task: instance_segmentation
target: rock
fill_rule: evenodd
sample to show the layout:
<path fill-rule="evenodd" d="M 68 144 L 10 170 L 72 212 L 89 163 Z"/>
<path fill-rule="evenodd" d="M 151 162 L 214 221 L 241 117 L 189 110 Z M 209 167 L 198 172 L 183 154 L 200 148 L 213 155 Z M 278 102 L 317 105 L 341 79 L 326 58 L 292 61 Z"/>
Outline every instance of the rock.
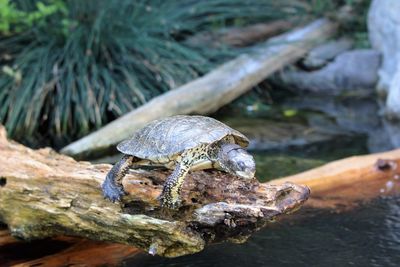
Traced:
<path fill-rule="evenodd" d="M 385 139 L 387 143 L 391 142 L 393 148 L 394 147 L 400 147 L 400 123 L 397 121 L 395 121 L 383 120 L 383 124 L 388 134 L 388 138 Z"/>
<path fill-rule="evenodd" d="M 373 48 L 382 53 L 383 58 L 381 67 L 379 71 L 379 87 L 386 90 L 389 88 L 392 79 L 397 70 L 397 63 L 399 59 L 400 51 L 400 1 L 396 0 L 373 0 L 368 15 L 368 22 L 369 38 Z"/>
<path fill-rule="evenodd" d="M 340 95 L 346 93 L 357 91 L 362 91 L 366 94 L 372 93 L 378 78 L 377 72 L 380 65 L 380 54 L 373 50 L 362 49 L 358 50 L 354 50 L 342 53 L 331 63 L 322 69 L 310 72 L 300 71 L 294 71 L 290 70 L 282 72 L 279 77 L 285 85 L 298 91 L 309 92 L 326 95 Z"/>
<path fill-rule="evenodd" d="M 389 119 L 399 119 L 400 117 L 400 59 L 398 62 L 397 70 L 393 77 L 393 78 L 390 84 L 389 91 L 386 101 L 386 115 L 387 113 Z"/>
<path fill-rule="evenodd" d="M 285 102 L 285 106 L 296 109 L 304 109 L 322 112 L 334 119 L 339 129 L 335 129 L 334 125 L 330 124 L 324 120 L 316 120 L 314 116 L 308 117 L 308 123 L 315 129 L 335 130 L 340 133 L 340 130 L 348 134 L 354 133 L 359 134 L 366 134 L 368 137 L 368 149 L 372 152 L 378 152 L 392 149 L 391 139 L 381 121 L 379 114 L 379 106 L 374 98 L 366 97 L 356 97 L 352 96 L 342 97 L 334 97 L 327 95 L 309 95 L 306 97 L 297 97 L 289 99 Z"/>
<path fill-rule="evenodd" d="M 353 45 L 353 40 L 346 38 L 341 38 L 341 39 L 328 42 L 321 45 L 311 50 L 302 62 L 305 67 L 309 69 L 315 69 L 320 68 L 324 66 L 338 55 L 346 51 L 351 49 Z"/>
<path fill-rule="evenodd" d="M 336 123 L 344 130 L 359 133 L 366 133 L 380 126 L 380 119 L 378 115 L 378 110 L 379 108 L 377 104 L 373 99 L 367 98 L 342 97 L 338 98 L 325 95 L 326 96 L 314 95 L 309 95 L 306 97 L 299 97 L 288 99 L 285 103 L 286 106 L 296 109 L 304 109 L 323 112 L 336 120 Z"/>
<path fill-rule="evenodd" d="M 383 96 L 387 94 L 386 103 L 386 113 L 393 117 L 394 116 L 400 119 L 400 15 L 400 1 L 396 0 L 373 0 L 369 11 L 368 18 L 369 37 L 373 48 L 382 53 L 383 58 L 382 65 L 379 71 L 379 77 L 378 90 L 384 93 Z"/>

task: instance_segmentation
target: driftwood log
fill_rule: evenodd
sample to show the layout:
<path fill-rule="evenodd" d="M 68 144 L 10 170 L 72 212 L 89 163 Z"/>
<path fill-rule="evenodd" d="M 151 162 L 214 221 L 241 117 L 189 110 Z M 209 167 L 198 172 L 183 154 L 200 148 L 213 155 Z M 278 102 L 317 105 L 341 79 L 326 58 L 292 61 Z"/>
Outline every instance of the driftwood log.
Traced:
<path fill-rule="evenodd" d="M 247 26 L 241 27 L 237 27 L 225 28 L 218 31 L 210 32 L 201 32 L 189 38 L 186 42 L 187 43 L 193 46 L 200 46 L 217 47 L 224 46 L 245 47 L 264 40 L 288 30 L 293 27 L 293 22 L 286 20 L 277 20 L 272 22 L 264 23 L 259 23 Z"/>
<path fill-rule="evenodd" d="M 311 49 L 333 35 L 336 31 L 336 24 L 326 19 L 320 19 L 304 27 L 273 38 L 259 46 L 250 54 L 244 54 L 221 66 L 204 76 L 155 98 L 142 106 L 128 113 L 93 133 L 63 148 L 61 152 L 79 158 L 91 156 L 95 154 L 99 155 L 122 140 L 128 138 L 135 131 L 141 128 L 149 122 L 156 119 L 178 114 L 206 114 L 215 111 L 244 93 L 276 71 L 297 60 L 304 55 Z"/>
<path fill-rule="evenodd" d="M 170 171 L 154 170 L 134 170 L 124 179 L 124 186 L 128 194 L 123 200 L 123 204 L 115 204 L 103 199 L 100 185 L 111 166 L 107 164 L 94 165 L 88 162 L 78 162 L 71 158 L 57 153 L 49 149 L 33 150 L 6 139 L 6 132 L 1 127 L 0 134 L 0 221 L 7 224 L 12 235 L 26 240 L 63 235 L 77 236 L 95 240 L 108 241 L 132 245 L 162 256 L 173 257 L 197 252 L 202 250 L 206 244 L 226 240 L 237 242 L 243 241 L 253 232 L 279 216 L 297 210 L 309 196 L 309 188 L 287 182 L 277 186 L 260 184 L 256 180 L 244 181 L 218 171 L 194 172 L 187 177 L 183 189 L 183 206 L 177 211 L 161 209 L 157 200 L 162 188 L 163 182 Z"/>
<path fill-rule="evenodd" d="M 380 196 L 400 194 L 400 148 L 392 151 L 367 155 L 355 156 L 335 161 L 314 169 L 294 175 L 270 181 L 269 184 L 279 185 L 289 181 L 295 183 L 307 185 L 311 189 L 312 197 L 306 203 L 307 206 L 316 208 L 351 209 L 359 204 L 370 200 Z"/>
<path fill-rule="evenodd" d="M 388 152 L 364 156 L 358 156 L 336 161 L 303 173 L 271 181 L 270 183 L 279 184 L 289 181 L 294 181 L 307 184 L 311 187 L 313 193 L 305 205 L 314 208 L 327 208 L 335 210 L 351 209 L 361 202 L 370 200 L 380 195 L 395 194 L 400 194 L 400 149 Z M 54 266 L 77 265 L 81 266 L 94 265 L 117 265 L 128 257 L 132 257 L 142 250 L 126 245 L 114 244 L 69 237 L 57 237 L 46 242 L 38 241 L 28 243 L 19 241 L 11 237 L 8 230 L 2 230 L 0 234 L 0 263 L 6 266 L 33 266 Z M 43 256 L 42 249 L 48 250 L 49 246 L 60 245 L 60 241 L 65 245 L 57 249 L 49 255 Z M 16 250 L 20 252 L 30 251 L 30 256 L 24 254 L 17 257 L 9 253 Z M 38 249 L 36 253 L 31 253 L 34 248 Z M 286 219 L 294 218 L 289 215 Z"/>

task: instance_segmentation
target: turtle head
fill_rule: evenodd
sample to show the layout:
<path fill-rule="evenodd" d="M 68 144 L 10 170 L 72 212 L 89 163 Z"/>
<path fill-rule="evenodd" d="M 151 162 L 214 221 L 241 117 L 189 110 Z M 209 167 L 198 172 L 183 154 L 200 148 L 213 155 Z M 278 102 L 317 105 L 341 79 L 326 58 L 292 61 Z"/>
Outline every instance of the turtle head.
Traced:
<path fill-rule="evenodd" d="M 255 162 L 253 156 L 251 155 L 244 149 L 240 146 L 236 144 L 223 144 L 220 149 L 218 156 L 218 160 L 221 168 L 227 172 L 237 176 L 244 179 L 250 179 L 254 178 L 255 170 Z"/>

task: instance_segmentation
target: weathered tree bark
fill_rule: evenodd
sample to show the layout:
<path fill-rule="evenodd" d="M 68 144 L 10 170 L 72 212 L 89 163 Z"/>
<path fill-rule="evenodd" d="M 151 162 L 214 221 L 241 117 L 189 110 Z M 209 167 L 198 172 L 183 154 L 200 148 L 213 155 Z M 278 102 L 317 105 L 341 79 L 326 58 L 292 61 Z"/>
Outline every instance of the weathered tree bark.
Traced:
<path fill-rule="evenodd" d="M 141 128 L 152 120 L 178 114 L 205 114 L 210 113 L 230 102 L 247 91 L 273 73 L 286 65 L 295 61 L 316 45 L 330 37 L 336 32 L 336 24 L 321 18 L 305 27 L 274 38 L 257 47 L 252 54 L 244 54 L 233 60 L 223 65 L 206 75 L 153 99 L 147 103 L 105 126 L 97 131 L 63 148 L 61 152 L 80 158 L 95 154 L 99 154 L 113 146 L 122 140 L 128 138 L 135 131 Z"/>
<path fill-rule="evenodd" d="M 298 209 L 309 196 L 308 187 L 287 183 L 277 186 L 260 184 L 256 180 L 245 181 L 219 171 L 193 172 L 187 177 L 182 192 L 183 206 L 177 211 L 161 209 L 157 200 L 169 171 L 155 170 L 151 171 L 133 170 L 124 180 L 124 186 L 128 194 L 123 200 L 123 204 L 115 204 L 103 199 L 100 185 L 111 166 L 107 164 L 94 165 L 87 162 L 78 162 L 69 157 L 61 155 L 49 149 L 33 150 L 6 139 L 5 130 L 0 128 L 0 220 L 8 225 L 12 235 L 26 240 L 67 234 L 96 240 L 109 241 L 132 245 L 160 255 L 171 257 L 194 253 L 202 250 L 207 243 L 229 240 L 238 242 L 244 240 L 254 231 L 263 226 L 278 216 Z"/>
<path fill-rule="evenodd" d="M 253 44 L 264 40 L 288 30 L 293 27 L 293 23 L 287 20 L 278 20 L 267 23 L 259 23 L 252 25 L 241 27 L 235 27 L 224 29 L 218 31 L 212 32 L 201 32 L 193 36 L 186 40 L 187 43 L 194 46 L 199 46 L 218 47 L 226 45 L 231 46 L 237 47 L 241 47 L 248 46 Z"/>

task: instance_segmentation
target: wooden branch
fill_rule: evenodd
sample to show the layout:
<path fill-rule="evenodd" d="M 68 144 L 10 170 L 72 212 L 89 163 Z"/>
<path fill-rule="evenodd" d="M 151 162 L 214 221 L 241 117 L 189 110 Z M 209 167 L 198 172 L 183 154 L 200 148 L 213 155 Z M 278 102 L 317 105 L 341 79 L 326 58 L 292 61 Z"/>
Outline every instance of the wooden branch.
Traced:
<path fill-rule="evenodd" d="M 201 32 L 189 38 L 186 42 L 193 46 L 198 46 L 219 47 L 223 45 L 233 46 L 238 47 L 245 47 L 264 40 L 288 30 L 293 27 L 293 23 L 287 20 L 277 20 L 272 22 L 264 23 L 259 23 L 252 25 L 241 27 L 235 27 L 224 29 L 214 32 Z"/>
<path fill-rule="evenodd" d="M 298 174 L 270 181 L 269 184 L 277 185 L 288 182 L 303 184 L 310 187 L 312 194 L 312 198 L 307 203 L 308 206 L 323 208 L 334 208 L 339 207 L 347 209 L 352 208 L 360 202 L 368 201 L 381 195 L 400 194 L 400 149 L 392 151 L 361 156 L 356 156 L 332 162 L 320 167 Z"/>
<path fill-rule="evenodd" d="M 305 27 L 274 38 L 257 47 L 252 54 L 244 54 L 233 60 L 223 65 L 206 75 L 155 98 L 147 103 L 105 126 L 99 130 L 63 148 L 61 152 L 80 158 L 92 155 L 108 149 L 120 141 L 129 137 L 135 131 L 141 128 L 149 122 L 156 119 L 178 114 L 205 114 L 213 112 L 236 98 L 247 91 L 273 73 L 288 64 L 298 59 L 320 42 L 332 36 L 336 30 L 336 24 L 321 18 Z"/>
<path fill-rule="evenodd" d="M 1 127 L 0 135 L 0 220 L 8 225 L 12 235 L 27 240 L 65 234 L 97 240 L 109 241 L 132 245 L 163 256 L 173 257 L 197 252 L 202 250 L 206 244 L 224 240 L 241 241 L 279 215 L 298 209 L 309 196 L 308 187 L 287 183 L 277 186 L 259 184 L 256 180 L 245 181 L 219 171 L 193 172 L 187 177 L 183 189 L 183 206 L 179 211 L 161 210 L 156 198 L 160 193 L 165 179 L 169 171 L 156 170 L 152 171 L 134 170 L 124 179 L 124 186 L 128 194 L 123 200 L 123 204 L 115 204 L 103 199 L 100 185 L 111 166 L 107 164 L 94 165 L 87 162 L 78 162 L 69 157 L 61 155 L 49 149 L 32 150 L 21 145 L 7 140 L 5 132 Z"/>

